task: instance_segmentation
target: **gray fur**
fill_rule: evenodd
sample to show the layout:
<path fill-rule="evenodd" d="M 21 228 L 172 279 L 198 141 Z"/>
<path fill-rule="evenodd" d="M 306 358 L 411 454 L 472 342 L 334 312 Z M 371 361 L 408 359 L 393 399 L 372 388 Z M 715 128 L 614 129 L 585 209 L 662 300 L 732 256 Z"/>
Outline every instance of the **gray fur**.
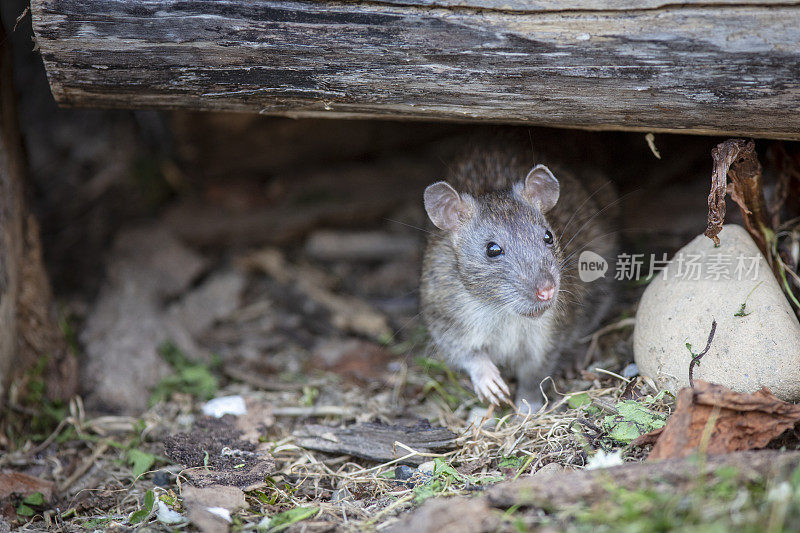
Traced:
<path fill-rule="evenodd" d="M 538 178 L 531 186 L 532 164 L 523 144 L 517 150 L 509 143 L 495 140 L 479 144 L 458 161 L 447 180 L 467 208 L 456 223 L 430 236 L 424 258 L 421 291 L 423 317 L 430 333 L 435 352 L 451 364 L 469 373 L 479 395 L 497 404 L 507 393 L 495 366 L 518 377 L 517 405 L 524 398 L 535 410 L 543 403 L 538 384 L 564 364 L 576 340 L 596 327 L 610 303 L 609 284 L 602 279 L 588 284 L 578 280 L 576 259 L 584 248 L 595 252 L 612 262 L 617 240 L 612 230 L 613 208 L 601 213 L 602 208 L 614 202 L 612 189 L 595 177 L 582 176 L 583 183 L 562 170 L 554 170 L 555 183 L 547 179 L 549 169 L 536 166 Z M 554 283 L 558 290 L 549 304 L 536 299 L 536 288 Z M 505 253 L 493 260 L 485 255 L 488 241 L 499 243 Z M 556 241 L 548 246 L 543 235 L 549 230 Z"/>

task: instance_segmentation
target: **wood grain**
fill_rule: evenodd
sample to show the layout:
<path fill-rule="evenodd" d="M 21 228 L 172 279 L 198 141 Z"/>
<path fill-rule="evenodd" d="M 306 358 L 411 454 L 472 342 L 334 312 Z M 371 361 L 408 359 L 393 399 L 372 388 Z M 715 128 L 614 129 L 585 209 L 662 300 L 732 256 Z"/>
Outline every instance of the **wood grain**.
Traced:
<path fill-rule="evenodd" d="M 354 117 L 521 123 L 566 127 L 681 132 L 800 139 L 800 6 L 797 2 L 707 1 L 692 0 L 668 4 L 663 0 L 581 0 L 569 3 L 553 0 L 390 0 L 363 3 L 315 1 L 243 0 L 32 0 L 34 27 L 55 97 L 63 105 L 221 110 L 292 116 Z"/>
<path fill-rule="evenodd" d="M 413 455 L 405 448 L 396 444 L 398 442 L 420 453 L 438 453 L 454 447 L 455 434 L 445 428 L 431 426 L 425 423 L 421 423 L 414 426 L 392 426 L 376 422 L 371 422 L 340 428 L 314 424 L 308 424 L 294 433 L 295 441 L 298 446 L 329 453 L 351 455 L 382 463 L 405 457 L 401 463 L 418 465 L 431 459 L 425 456 Z"/>

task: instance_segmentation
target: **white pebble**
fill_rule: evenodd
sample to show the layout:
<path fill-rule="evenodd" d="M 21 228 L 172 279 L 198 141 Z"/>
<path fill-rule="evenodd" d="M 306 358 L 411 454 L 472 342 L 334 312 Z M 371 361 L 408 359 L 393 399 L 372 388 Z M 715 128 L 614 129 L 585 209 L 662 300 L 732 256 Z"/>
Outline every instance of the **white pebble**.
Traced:
<path fill-rule="evenodd" d="M 222 507 L 206 507 L 206 511 L 219 517 L 230 523 L 232 522 L 231 514 L 229 510 Z"/>
<path fill-rule="evenodd" d="M 229 396 L 216 398 L 209 401 L 203 405 L 202 409 L 203 415 L 220 418 L 226 414 L 231 414 L 237 416 L 246 414 L 247 410 L 244 398 L 238 394 L 234 396 Z"/>
<path fill-rule="evenodd" d="M 186 519 L 179 513 L 171 509 L 162 501 L 158 499 L 157 503 L 158 505 L 157 520 L 166 525 L 174 525 L 186 521 Z"/>

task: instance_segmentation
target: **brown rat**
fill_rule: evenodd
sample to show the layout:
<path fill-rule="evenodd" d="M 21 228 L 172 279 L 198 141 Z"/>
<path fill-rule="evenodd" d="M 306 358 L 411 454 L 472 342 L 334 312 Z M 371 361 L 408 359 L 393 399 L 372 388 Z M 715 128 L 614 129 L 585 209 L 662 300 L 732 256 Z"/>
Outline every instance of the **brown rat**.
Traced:
<path fill-rule="evenodd" d="M 610 305 L 609 282 L 614 272 L 590 283 L 579 280 L 577 260 L 583 250 L 590 250 L 612 263 L 616 248 L 613 218 L 614 195 L 610 183 L 588 173 L 578 180 L 562 170 L 551 171 L 546 165 L 531 165 L 530 149 L 518 139 L 499 137 L 479 141 L 457 160 L 447 180 L 430 185 L 424 193 L 425 211 L 439 231 L 432 234 L 424 255 L 421 288 L 422 311 L 436 354 L 469 374 L 479 398 L 498 404 L 511 394 L 499 371 L 499 367 L 517 376 L 517 406 L 524 409 L 521 400 L 526 400 L 534 412 L 542 406 L 540 382 L 568 360 L 576 340 L 595 329 Z"/>

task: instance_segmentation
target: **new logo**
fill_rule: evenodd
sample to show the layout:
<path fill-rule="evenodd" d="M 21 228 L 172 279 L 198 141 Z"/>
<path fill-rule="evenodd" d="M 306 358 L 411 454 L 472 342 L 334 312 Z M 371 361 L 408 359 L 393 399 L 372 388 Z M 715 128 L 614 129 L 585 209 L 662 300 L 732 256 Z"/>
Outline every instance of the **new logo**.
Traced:
<path fill-rule="evenodd" d="M 608 269 L 608 262 L 601 256 L 593 251 L 586 250 L 580 254 L 578 262 L 578 270 L 579 278 L 584 282 L 591 282 L 605 276 Z"/>

